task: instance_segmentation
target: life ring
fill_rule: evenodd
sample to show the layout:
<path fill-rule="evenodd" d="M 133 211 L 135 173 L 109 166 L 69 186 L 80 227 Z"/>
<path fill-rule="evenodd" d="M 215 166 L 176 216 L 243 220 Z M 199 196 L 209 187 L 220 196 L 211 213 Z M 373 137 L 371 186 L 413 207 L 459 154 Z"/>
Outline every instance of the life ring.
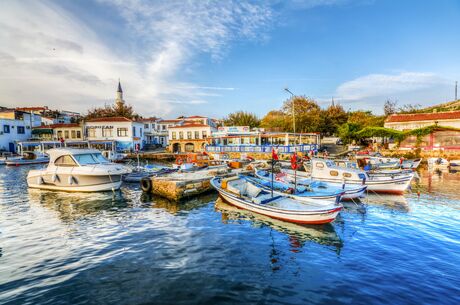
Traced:
<path fill-rule="evenodd" d="M 183 164 L 183 160 L 184 159 L 180 158 L 176 160 L 176 164 L 178 165 L 182 165 Z"/>
<path fill-rule="evenodd" d="M 151 179 L 146 177 L 141 179 L 141 189 L 145 192 L 150 192 L 152 189 L 152 183 Z"/>

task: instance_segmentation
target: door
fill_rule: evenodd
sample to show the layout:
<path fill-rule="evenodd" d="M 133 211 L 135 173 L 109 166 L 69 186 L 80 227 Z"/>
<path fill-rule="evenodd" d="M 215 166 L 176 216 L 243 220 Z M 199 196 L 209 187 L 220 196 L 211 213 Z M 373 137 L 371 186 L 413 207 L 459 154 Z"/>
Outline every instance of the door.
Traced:
<path fill-rule="evenodd" d="M 13 153 L 17 152 L 15 151 L 15 147 L 14 143 L 10 142 L 9 145 L 9 152 Z"/>

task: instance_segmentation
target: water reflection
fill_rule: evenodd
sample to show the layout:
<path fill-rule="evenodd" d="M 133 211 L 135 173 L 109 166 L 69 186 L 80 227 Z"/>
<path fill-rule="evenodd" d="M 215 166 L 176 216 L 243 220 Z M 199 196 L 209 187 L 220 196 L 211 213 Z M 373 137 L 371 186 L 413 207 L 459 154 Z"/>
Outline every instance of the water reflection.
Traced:
<path fill-rule="evenodd" d="M 366 198 L 365 201 L 367 205 L 380 206 L 390 210 L 406 213 L 410 211 L 409 203 L 404 195 L 400 195 L 378 194 L 373 194 L 369 193 Z"/>
<path fill-rule="evenodd" d="M 129 206 L 130 200 L 120 191 L 115 192 L 87 193 L 72 193 L 48 191 L 35 189 L 28 189 L 29 200 L 32 205 L 37 204 L 55 211 L 59 213 L 59 218 L 66 222 L 75 220 L 82 217 L 96 214 L 100 212 L 109 210 L 116 211 L 125 208 Z"/>
<path fill-rule="evenodd" d="M 221 212 L 221 221 L 225 224 L 238 224 L 245 221 L 250 221 L 253 227 L 262 227 L 267 226 L 274 230 L 288 235 L 291 248 L 291 252 L 297 252 L 303 247 L 306 242 L 314 242 L 323 245 L 332 247 L 337 253 L 340 253 L 340 249 L 343 247 L 343 243 L 341 239 L 337 234 L 334 227 L 330 224 L 322 225 L 321 226 L 303 225 L 286 222 L 237 208 L 224 202 L 221 198 L 218 198 L 215 203 L 215 210 Z"/>
<path fill-rule="evenodd" d="M 189 211 L 200 208 L 205 206 L 211 202 L 215 201 L 218 196 L 217 193 L 211 193 L 192 198 L 186 201 L 177 202 L 168 200 L 168 199 L 148 193 L 142 193 L 140 197 L 140 201 L 143 207 L 159 208 L 163 209 L 173 215 L 175 215 L 183 211 Z"/>

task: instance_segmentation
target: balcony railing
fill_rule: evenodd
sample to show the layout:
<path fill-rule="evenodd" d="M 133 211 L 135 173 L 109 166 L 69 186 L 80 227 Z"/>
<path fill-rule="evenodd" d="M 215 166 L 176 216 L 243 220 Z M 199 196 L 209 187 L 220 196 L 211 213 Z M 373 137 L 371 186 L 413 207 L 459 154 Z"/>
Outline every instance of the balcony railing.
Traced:
<path fill-rule="evenodd" d="M 278 153 L 294 153 L 295 151 L 300 152 L 308 152 L 311 150 L 319 149 L 317 144 L 303 144 L 299 145 L 292 145 L 286 146 L 282 145 L 276 146 L 278 145 L 238 145 L 216 146 L 211 146 L 213 145 L 206 146 L 206 152 L 213 152 L 217 153 L 224 152 L 243 152 L 266 153 L 270 153 L 273 148 L 277 149 Z"/>

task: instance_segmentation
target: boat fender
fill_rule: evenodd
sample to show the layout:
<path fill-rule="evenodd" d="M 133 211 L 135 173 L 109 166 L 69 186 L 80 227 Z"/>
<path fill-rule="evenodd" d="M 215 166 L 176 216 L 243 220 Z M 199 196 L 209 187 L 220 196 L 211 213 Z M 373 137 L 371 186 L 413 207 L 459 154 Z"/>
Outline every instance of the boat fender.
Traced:
<path fill-rule="evenodd" d="M 72 176 L 69 176 L 68 181 L 68 182 L 70 185 L 77 184 L 78 184 L 77 180 Z"/>
<path fill-rule="evenodd" d="M 150 178 L 146 177 L 147 178 L 142 178 L 140 183 L 141 185 L 141 189 L 145 192 L 150 192 L 152 189 L 152 182 Z"/>
<path fill-rule="evenodd" d="M 44 182 L 43 178 L 42 177 L 38 177 L 37 179 L 37 183 L 38 185 L 42 185 Z"/>
<path fill-rule="evenodd" d="M 58 175 L 56 174 L 55 173 L 52 177 L 52 180 L 53 182 L 60 181 L 60 179 Z"/>

